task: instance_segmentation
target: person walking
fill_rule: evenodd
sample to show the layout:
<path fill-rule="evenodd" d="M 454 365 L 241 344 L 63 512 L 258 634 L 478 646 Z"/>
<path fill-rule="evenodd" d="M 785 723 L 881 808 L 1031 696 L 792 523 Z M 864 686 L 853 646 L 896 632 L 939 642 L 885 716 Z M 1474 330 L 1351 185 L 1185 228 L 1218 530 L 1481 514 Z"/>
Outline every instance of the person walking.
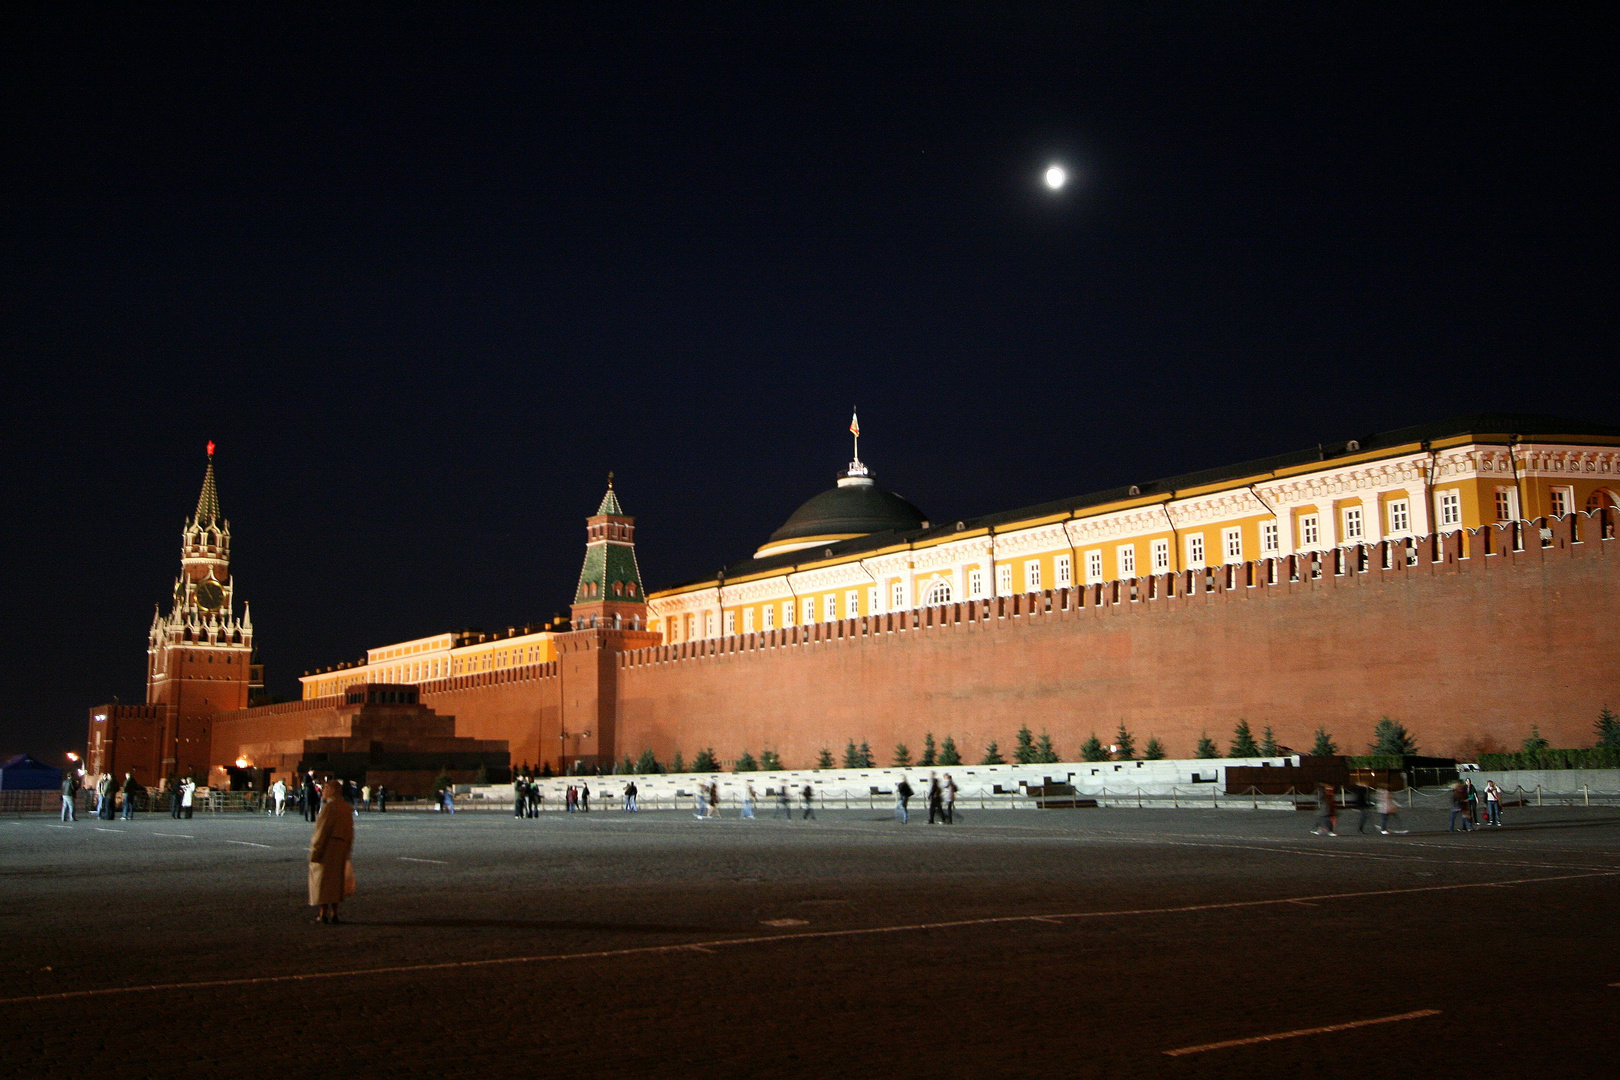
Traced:
<path fill-rule="evenodd" d="M 931 773 L 927 795 L 927 803 L 929 812 L 928 823 L 932 824 L 936 823 L 936 816 L 941 824 L 944 818 L 943 790 L 937 773 Z"/>
<path fill-rule="evenodd" d="M 1393 831 L 1389 828 L 1392 819 L 1396 817 L 1398 812 L 1398 804 L 1394 793 L 1389 787 L 1384 787 L 1377 790 L 1378 811 L 1380 815 L 1379 826 L 1379 833 L 1388 835 Z M 1392 830 L 1398 832 L 1402 830 Z"/>
<path fill-rule="evenodd" d="M 944 824 L 954 824 L 955 804 L 958 789 L 949 773 L 944 776 L 943 787 L 943 802 Z"/>
<path fill-rule="evenodd" d="M 372 789 L 370 785 L 366 783 L 361 789 L 361 808 L 370 813 L 372 802 Z"/>
<path fill-rule="evenodd" d="M 96 786 L 96 816 L 101 819 L 112 820 L 113 781 L 111 772 L 100 774 Z"/>
<path fill-rule="evenodd" d="M 746 790 L 738 820 L 756 820 L 755 810 L 754 812 L 755 791 L 751 782 L 746 784 Z"/>
<path fill-rule="evenodd" d="M 514 817 L 521 818 L 526 817 L 527 805 L 527 787 L 525 779 L 520 775 L 513 780 L 514 808 Z"/>
<path fill-rule="evenodd" d="M 1467 788 L 1463 781 L 1458 780 L 1451 789 L 1451 813 L 1447 831 L 1457 831 L 1457 825 L 1460 817 L 1464 832 L 1472 831 L 1473 827 L 1468 816 L 1468 793 Z"/>
<path fill-rule="evenodd" d="M 171 819 L 179 820 L 182 816 L 182 784 L 171 777 L 168 782 Z"/>
<path fill-rule="evenodd" d="M 719 796 L 718 781 L 710 782 L 707 790 L 708 812 L 709 817 L 719 819 Z"/>
<path fill-rule="evenodd" d="M 380 785 L 378 789 L 378 813 L 386 812 L 387 804 L 387 791 L 386 787 Z"/>
<path fill-rule="evenodd" d="M 588 782 L 582 782 L 580 787 L 579 804 L 581 813 L 588 813 L 590 806 L 590 790 Z"/>
<path fill-rule="evenodd" d="M 792 811 L 791 797 L 788 787 L 784 782 L 776 789 L 777 803 L 776 808 L 773 812 L 773 819 L 779 816 L 784 817 L 789 821 L 793 820 Z"/>
<path fill-rule="evenodd" d="M 316 787 L 314 773 L 310 772 L 305 777 L 302 788 L 303 800 L 303 809 L 305 820 L 312 823 L 317 819 L 319 807 L 319 793 Z"/>
<path fill-rule="evenodd" d="M 279 817 L 284 815 L 287 792 L 287 786 L 283 779 L 278 778 L 271 788 L 274 815 Z"/>
<path fill-rule="evenodd" d="M 1313 835 L 1322 835 L 1337 836 L 1336 826 L 1338 807 L 1334 786 L 1330 784 L 1318 784 L 1316 791 L 1318 806 L 1318 825 L 1313 831 Z"/>
<path fill-rule="evenodd" d="M 193 813 L 194 797 L 197 785 L 191 777 L 187 777 L 182 783 L 180 789 L 180 802 L 182 815 L 186 819 L 192 819 Z"/>
<path fill-rule="evenodd" d="M 79 779 L 76 771 L 72 769 L 64 770 L 64 775 L 61 787 L 62 804 L 61 809 L 61 822 L 76 822 L 76 811 L 75 802 L 77 793 L 79 789 Z"/>
<path fill-rule="evenodd" d="M 1467 788 L 1467 800 L 1470 823 L 1477 829 L 1479 822 L 1479 794 L 1470 778 L 1465 781 Z"/>
<path fill-rule="evenodd" d="M 1346 807 L 1358 811 L 1358 833 L 1363 833 L 1369 816 L 1369 791 L 1365 786 L 1354 782 L 1348 789 L 1346 797 Z"/>
<path fill-rule="evenodd" d="M 808 783 L 804 787 L 802 792 L 803 812 L 803 819 L 808 820 L 815 817 L 813 806 L 814 793 L 812 785 Z"/>
<path fill-rule="evenodd" d="M 123 812 L 122 816 L 124 820 L 132 820 L 135 812 L 138 796 L 142 788 L 135 779 L 132 772 L 127 772 L 122 787 L 124 799 Z"/>
<path fill-rule="evenodd" d="M 1487 814 L 1487 822 L 1494 827 L 1501 827 L 1501 789 L 1493 778 L 1487 781 L 1485 791 Z"/>
<path fill-rule="evenodd" d="M 352 850 L 355 837 L 354 810 L 342 796 L 342 789 L 336 780 L 329 780 L 326 785 L 321 813 L 317 819 L 310 843 L 308 876 L 309 904 L 321 908 L 316 922 L 331 924 L 339 923 L 338 905 L 354 893 L 355 887 L 352 863 Z"/>
<path fill-rule="evenodd" d="M 626 784 L 624 792 L 625 797 L 624 812 L 638 812 L 638 788 L 633 780 Z"/>
<path fill-rule="evenodd" d="M 897 817 L 901 824 L 907 824 L 909 820 L 908 803 L 914 792 L 903 775 L 896 786 L 897 804 Z"/>

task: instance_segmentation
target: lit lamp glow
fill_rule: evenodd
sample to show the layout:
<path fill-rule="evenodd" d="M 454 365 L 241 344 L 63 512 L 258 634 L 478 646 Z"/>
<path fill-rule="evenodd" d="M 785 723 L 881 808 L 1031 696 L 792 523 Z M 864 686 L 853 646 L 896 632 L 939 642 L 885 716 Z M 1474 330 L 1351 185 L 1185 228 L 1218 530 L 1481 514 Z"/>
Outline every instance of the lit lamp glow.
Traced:
<path fill-rule="evenodd" d="M 1068 177 L 1065 169 L 1059 165 L 1053 164 L 1045 171 L 1044 178 L 1047 187 L 1054 191 L 1061 189 L 1067 182 Z"/>
<path fill-rule="evenodd" d="M 235 763 L 238 768 L 245 768 L 249 767 L 249 761 L 244 757 L 239 757 Z"/>

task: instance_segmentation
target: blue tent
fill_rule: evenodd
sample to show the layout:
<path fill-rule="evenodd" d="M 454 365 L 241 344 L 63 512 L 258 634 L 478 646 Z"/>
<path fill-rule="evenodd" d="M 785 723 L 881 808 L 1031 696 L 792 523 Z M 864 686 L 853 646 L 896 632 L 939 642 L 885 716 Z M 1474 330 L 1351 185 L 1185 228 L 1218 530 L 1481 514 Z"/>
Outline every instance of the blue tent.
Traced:
<path fill-rule="evenodd" d="M 0 763 L 0 790 L 59 790 L 62 782 L 62 770 L 47 765 L 26 754 L 19 754 Z"/>

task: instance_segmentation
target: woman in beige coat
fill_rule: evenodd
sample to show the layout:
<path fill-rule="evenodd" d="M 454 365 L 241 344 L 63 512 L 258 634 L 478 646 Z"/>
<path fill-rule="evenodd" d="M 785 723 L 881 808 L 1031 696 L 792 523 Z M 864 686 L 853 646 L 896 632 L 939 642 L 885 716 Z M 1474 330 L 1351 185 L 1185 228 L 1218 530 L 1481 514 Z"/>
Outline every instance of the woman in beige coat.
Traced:
<path fill-rule="evenodd" d="M 354 813 L 348 802 L 343 798 L 340 785 L 333 779 L 324 785 L 320 810 L 310 844 L 308 877 L 310 906 L 320 906 L 319 923 L 338 923 L 338 905 L 356 890 L 350 857 L 355 834 Z"/>

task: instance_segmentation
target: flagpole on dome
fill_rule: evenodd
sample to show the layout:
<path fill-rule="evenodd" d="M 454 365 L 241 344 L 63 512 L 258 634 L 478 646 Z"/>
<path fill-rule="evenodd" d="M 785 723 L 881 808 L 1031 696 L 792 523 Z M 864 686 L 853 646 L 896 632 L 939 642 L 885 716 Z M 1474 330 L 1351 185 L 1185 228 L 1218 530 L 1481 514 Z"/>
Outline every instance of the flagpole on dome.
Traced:
<path fill-rule="evenodd" d="M 854 457 L 847 472 L 847 476 L 867 476 L 867 470 L 860 461 L 858 449 L 860 430 L 858 420 L 858 412 L 852 408 L 852 421 L 849 429 L 854 437 Z"/>

